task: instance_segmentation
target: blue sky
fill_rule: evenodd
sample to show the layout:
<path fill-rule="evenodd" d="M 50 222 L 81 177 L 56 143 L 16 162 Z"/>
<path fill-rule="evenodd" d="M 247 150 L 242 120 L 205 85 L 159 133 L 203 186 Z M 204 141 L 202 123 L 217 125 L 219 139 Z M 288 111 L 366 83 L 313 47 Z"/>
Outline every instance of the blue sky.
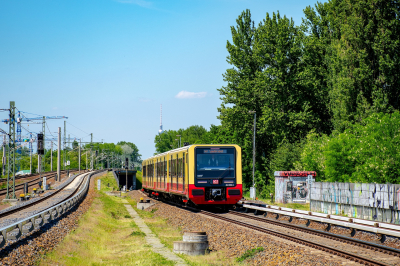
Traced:
<path fill-rule="evenodd" d="M 278 11 L 283 15 L 293 18 L 296 24 L 300 24 L 304 7 L 314 5 L 316 1 L 226 0 L 171 0 L 165 1 L 129 0 L 33 1 L 1 0 L 0 8 L 0 108 L 8 108 L 10 100 L 14 100 L 19 110 L 34 114 L 52 116 L 63 115 L 69 117 L 67 127 L 68 134 L 89 141 L 88 133 L 93 133 L 96 141 L 115 142 L 123 140 L 133 142 L 138 146 L 143 159 L 154 154 L 154 139 L 159 127 L 160 103 L 163 107 L 163 129 L 177 129 L 199 124 L 209 129 L 211 124 L 219 124 L 217 109 L 221 103 L 217 89 L 224 85 L 222 75 L 229 66 L 226 61 L 226 42 L 231 39 L 230 26 L 236 25 L 236 19 L 243 10 L 250 9 L 254 21 L 258 24 L 269 13 Z M 48 120 L 48 126 L 51 132 L 56 132 L 58 127 L 63 125 L 63 120 Z M 39 132 L 39 125 L 29 125 L 31 130 Z M 0 112 L 0 119 L 6 119 L 6 112 Z M 0 124 L 0 128 L 8 130 L 7 124 Z M 25 115 L 33 118 L 37 115 Z"/>

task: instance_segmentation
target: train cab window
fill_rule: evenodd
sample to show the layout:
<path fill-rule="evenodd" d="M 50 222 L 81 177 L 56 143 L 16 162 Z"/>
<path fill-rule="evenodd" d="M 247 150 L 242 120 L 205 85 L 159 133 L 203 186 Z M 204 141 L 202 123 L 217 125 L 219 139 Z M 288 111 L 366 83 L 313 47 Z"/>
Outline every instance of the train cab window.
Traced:
<path fill-rule="evenodd" d="M 224 148 L 196 148 L 195 156 L 196 172 L 196 179 L 219 177 L 220 178 L 234 178 L 236 165 L 235 160 L 235 148 Z"/>

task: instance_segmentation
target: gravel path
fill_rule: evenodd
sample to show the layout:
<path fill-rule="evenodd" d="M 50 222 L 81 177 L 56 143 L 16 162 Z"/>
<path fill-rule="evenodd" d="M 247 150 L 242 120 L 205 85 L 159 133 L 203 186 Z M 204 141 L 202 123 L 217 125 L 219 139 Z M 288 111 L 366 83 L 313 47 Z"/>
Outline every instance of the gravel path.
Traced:
<path fill-rule="evenodd" d="M 202 215 L 186 211 L 179 208 L 162 203 L 159 203 L 147 209 L 149 211 L 156 209 L 155 215 L 167 219 L 168 223 L 175 227 L 181 228 L 182 232 L 193 231 L 203 231 L 207 232 L 210 248 L 212 251 L 225 250 L 227 255 L 231 257 L 240 257 L 247 250 L 262 246 L 264 250 L 253 257 L 245 261 L 251 265 L 349 265 L 360 265 L 337 256 L 333 255 L 285 240 L 232 224 Z M 144 195 L 137 191 L 129 192 L 129 195 L 137 200 Z"/>
<path fill-rule="evenodd" d="M 88 193 L 83 201 L 69 212 L 63 215 L 56 220 L 51 222 L 27 235 L 17 242 L 8 244 L 6 247 L 0 250 L 0 265 L 35 265 L 40 258 L 47 252 L 51 251 L 67 234 L 75 229 L 78 225 L 79 218 L 88 210 L 94 198 L 96 192 L 95 187 L 94 177 L 104 174 L 105 173 L 100 173 L 91 177 L 90 188 Z"/>

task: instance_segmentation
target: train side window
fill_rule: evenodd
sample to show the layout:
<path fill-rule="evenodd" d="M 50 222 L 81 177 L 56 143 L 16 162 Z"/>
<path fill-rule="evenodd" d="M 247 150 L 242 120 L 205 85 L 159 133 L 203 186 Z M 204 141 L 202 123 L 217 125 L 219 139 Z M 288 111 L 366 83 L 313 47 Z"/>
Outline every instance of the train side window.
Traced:
<path fill-rule="evenodd" d="M 164 177 L 168 176 L 167 175 L 167 164 L 165 160 L 165 157 L 164 160 Z"/>
<path fill-rule="evenodd" d="M 181 179 L 183 176 L 183 158 L 181 158 L 179 160 L 180 170 L 179 171 Z"/>
<path fill-rule="evenodd" d="M 183 178 L 185 178 L 185 157 L 184 154 L 182 159 L 183 161 Z"/>

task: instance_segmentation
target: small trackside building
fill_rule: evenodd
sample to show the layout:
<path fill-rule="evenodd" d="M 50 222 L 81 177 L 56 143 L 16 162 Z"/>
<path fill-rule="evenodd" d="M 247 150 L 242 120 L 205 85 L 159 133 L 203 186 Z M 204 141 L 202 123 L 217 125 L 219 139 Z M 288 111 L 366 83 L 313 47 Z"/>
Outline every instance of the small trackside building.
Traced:
<path fill-rule="evenodd" d="M 309 177 L 315 182 L 316 175 L 316 171 L 275 171 L 274 175 L 275 177 L 275 201 L 279 203 L 309 203 L 309 185 L 308 181 Z"/>

